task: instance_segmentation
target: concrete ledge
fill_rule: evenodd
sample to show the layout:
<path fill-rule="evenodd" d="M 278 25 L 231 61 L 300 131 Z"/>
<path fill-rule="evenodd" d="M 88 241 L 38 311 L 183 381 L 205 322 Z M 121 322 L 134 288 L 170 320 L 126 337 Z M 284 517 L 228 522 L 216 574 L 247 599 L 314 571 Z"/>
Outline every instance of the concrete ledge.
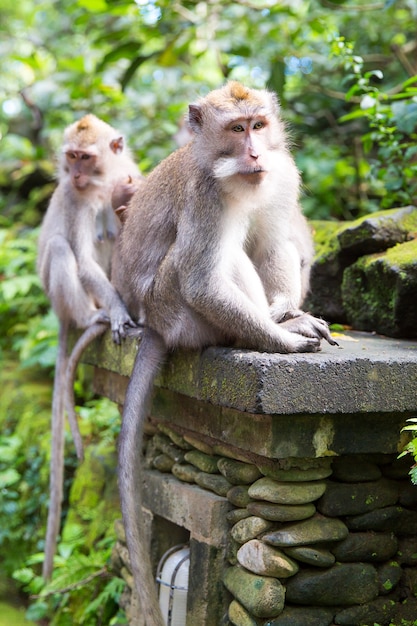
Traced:
<path fill-rule="evenodd" d="M 387 338 L 364 333 L 352 332 L 338 338 L 340 348 L 324 345 L 321 353 L 281 355 L 222 348 L 209 348 L 200 353 L 179 351 L 171 355 L 156 382 L 157 387 L 220 406 L 260 414 L 294 415 L 319 414 L 401 413 L 412 414 L 417 412 L 417 342 Z M 126 340 L 120 347 L 113 344 L 108 333 L 87 350 L 83 360 L 102 369 L 129 377 L 137 348 L 137 340 Z"/>

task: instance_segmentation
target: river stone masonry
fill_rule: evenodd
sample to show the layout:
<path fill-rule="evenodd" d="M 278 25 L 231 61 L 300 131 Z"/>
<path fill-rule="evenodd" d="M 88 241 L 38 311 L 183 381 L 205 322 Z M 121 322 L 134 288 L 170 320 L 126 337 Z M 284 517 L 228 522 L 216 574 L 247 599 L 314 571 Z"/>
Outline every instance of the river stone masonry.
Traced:
<path fill-rule="evenodd" d="M 147 466 L 159 470 L 161 453 L 182 459 L 167 469 L 181 480 L 181 468 L 185 468 L 185 479 L 226 498 L 233 507 L 227 516 L 230 526 L 228 542 L 228 564 L 223 575 L 223 583 L 233 598 L 228 607 L 228 621 L 236 626 L 286 626 L 374 625 L 400 624 L 412 606 L 417 612 L 417 571 L 417 552 L 403 551 L 409 540 L 417 549 L 417 488 L 410 485 L 408 474 L 409 464 L 393 455 L 350 455 L 332 458 L 287 460 L 286 470 L 280 470 L 280 463 L 268 466 L 268 473 L 280 476 L 283 480 L 264 476 L 259 466 L 229 457 L 211 454 L 194 449 L 181 454 L 189 445 L 172 426 L 172 431 L 164 425 L 164 436 L 158 432 L 149 438 L 147 444 Z M 407 506 L 399 504 L 405 497 Z"/>
<path fill-rule="evenodd" d="M 191 548 L 187 626 L 310 626 L 352 625 L 411 626 L 417 613 L 417 491 L 408 474 L 411 458 L 396 459 L 408 438 L 401 430 L 407 418 L 416 415 L 417 343 L 348 332 L 337 338 L 340 348 L 324 345 L 321 354 L 267 355 L 247 351 L 210 348 L 201 354 L 175 353 L 158 377 L 147 434 L 144 474 L 136 479 L 143 483 L 146 518 L 149 522 L 151 552 L 159 557 L 171 546 L 188 541 Z M 95 365 L 95 390 L 122 404 L 137 342 L 114 346 L 105 336 L 84 357 Z M 116 571 L 131 585 L 130 566 L 121 531 L 113 560 Z M 124 598 L 132 626 L 140 623 L 140 611 L 127 588 Z"/>

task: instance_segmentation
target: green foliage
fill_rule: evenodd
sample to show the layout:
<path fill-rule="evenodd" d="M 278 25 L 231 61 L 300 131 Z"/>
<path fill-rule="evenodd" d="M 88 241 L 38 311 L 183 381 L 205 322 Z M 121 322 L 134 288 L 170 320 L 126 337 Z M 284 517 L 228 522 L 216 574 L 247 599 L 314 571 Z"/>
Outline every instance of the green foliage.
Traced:
<path fill-rule="evenodd" d="M 361 137 L 365 152 L 370 158 L 371 166 L 368 172 L 369 183 L 380 198 L 380 208 L 389 208 L 417 203 L 417 75 L 410 78 L 400 84 L 393 93 L 388 93 L 379 88 L 378 83 L 384 79 L 382 70 L 364 71 L 364 58 L 354 54 L 353 45 L 340 37 L 333 41 L 332 47 L 334 54 L 342 58 L 346 75 L 345 80 L 353 83 L 345 95 L 348 102 L 354 97 L 359 98 L 359 103 L 352 112 L 342 117 L 340 122 L 347 122 L 363 118 L 368 122 L 369 132 L 364 133 Z"/>
<path fill-rule="evenodd" d="M 115 604 L 124 583 L 109 576 L 107 566 L 112 537 L 103 538 L 101 504 L 89 509 L 90 519 L 83 508 L 68 511 L 68 494 L 73 481 L 75 459 L 68 441 L 63 521 L 67 521 L 57 560 L 56 577 L 48 588 L 39 577 L 45 528 L 48 482 L 50 397 L 57 340 L 57 322 L 41 289 L 35 268 L 37 230 L 54 185 L 54 162 L 65 125 L 92 111 L 123 132 L 145 173 L 175 148 L 174 134 L 189 102 L 229 79 L 237 79 L 255 87 L 267 86 L 278 93 L 293 138 L 294 151 L 305 185 L 303 204 L 308 217 L 350 219 L 377 209 L 416 201 L 416 85 L 413 73 L 416 11 L 415 0 L 400 0 L 362 5 L 356 1 L 301 0 L 278 2 L 251 0 L 201 2 L 158 0 L 30 0 L 3 0 L 0 9 L 0 49 L 3 61 L 0 88 L 0 360 L 2 392 L 0 396 L 0 517 L 8 521 L 0 530 L 0 558 L 7 575 L 17 569 L 16 579 L 32 593 L 42 596 L 29 608 L 30 619 L 54 618 L 53 625 L 123 623 Z M 86 444 L 115 442 L 120 420 L 114 407 L 93 397 L 89 369 L 81 367 L 76 387 L 82 434 Z M 81 525 L 88 520 L 90 526 L 89 537 Z"/>
<path fill-rule="evenodd" d="M 413 484 L 417 486 L 417 418 L 409 418 L 407 421 L 411 423 L 407 426 L 406 426 L 401 430 L 411 432 L 413 438 L 411 440 L 406 446 L 403 452 L 399 456 L 399 458 L 404 456 L 407 454 L 411 454 L 414 460 L 414 463 L 410 469 L 409 473 Z"/>

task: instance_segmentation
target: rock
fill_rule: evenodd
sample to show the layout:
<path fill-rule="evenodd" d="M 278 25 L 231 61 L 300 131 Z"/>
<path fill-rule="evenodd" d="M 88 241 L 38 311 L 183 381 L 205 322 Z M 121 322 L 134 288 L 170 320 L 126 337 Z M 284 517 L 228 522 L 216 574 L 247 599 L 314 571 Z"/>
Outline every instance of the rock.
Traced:
<path fill-rule="evenodd" d="M 219 457 L 209 455 L 204 453 L 197 450 L 192 450 L 185 453 L 184 457 L 185 461 L 193 465 L 203 472 L 208 473 L 214 474 L 219 473 L 218 469 L 217 464 Z"/>
<path fill-rule="evenodd" d="M 378 583 L 376 569 L 371 564 L 355 563 L 336 564 L 327 570 L 308 570 L 300 571 L 297 576 L 289 579 L 286 583 L 286 600 L 291 603 L 318 606 L 349 605 L 362 604 L 376 598 L 378 594 Z"/>
<path fill-rule="evenodd" d="M 318 567 L 331 567 L 336 560 L 334 555 L 330 551 L 316 547 L 300 546 L 298 547 L 286 548 L 284 551 L 287 555 L 301 562 Z"/>
<path fill-rule="evenodd" d="M 234 460 L 232 459 L 222 458 L 218 460 L 217 465 L 220 472 L 229 482 L 236 485 L 253 483 L 255 481 L 261 476 L 261 473 L 255 465 Z"/>
<path fill-rule="evenodd" d="M 235 626 L 258 626 L 258 621 L 252 616 L 246 610 L 240 603 L 234 600 L 229 604 L 228 615 L 229 619 L 231 623 Z"/>
<path fill-rule="evenodd" d="M 231 529 L 231 535 L 234 540 L 241 544 L 245 543 L 245 542 L 255 538 L 261 533 L 273 527 L 272 522 L 267 521 L 259 517 L 251 516 L 237 522 Z"/>
<path fill-rule="evenodd" d="M 314 263 L 311 269 L 310 289 L 304 309 L 318 316 L 322 316 L 331 321 L 336 321 L 342 323 L 346 321 L 341 294 L 341 287 L 344 269 L 349 262 L 342 257 L 337 233 L 350 222 L 312 221 L 314 241 L 316 250 Z"/>
<path fill-rule="evenodd" d="M 400 538 L 399 541 L 397 558 L 402 565 L 412 566 L 412 567 L 417 565 L 417 537 L 408 537 L 406 538 Z"/>
<path fill-rule="evenodd" d="M 268 576 L 279 578 L 287 578 L 296 574 L 299 569 L 298 565 L 282 552 L 256 539 L 253 539 L 243 544 L 237 552 L 237 560 L 242 566 L 253 573 Z"/>
<path fill-rule="evenodd" d="M 304 483 L 290 482 L 278 482 L 272 479 L 266 477 L 258 480 L 249 487 L 248 493 L 251 498 L 281 504 L 303 504 L 315 501 L 322 496 L 325 491 L 326 487 L 325 483 L 317 481 L 313 481 Z"/>
<path fill-rule="evenodd" d="M 398 487 L 395 482 L 385 479 L 381 479 L 377 481 L 364 483 L 339 483 L 329 481 L 326 491 L 323 496 L 317 504 L 318 510 L 324 515 L 335 517 L 339 517 L 347 515 L 355 515 L 362 514 L 375 509 L 379 509 L 396 503 L 398 499 Z"/>
<path fill-rule="evenodd" d="M 285 606 L 283 612 L 277 617 L 262 625 L 263 626 L 330 626 L 333 622 L 333 610 L 323 608 L 313 607 L 306 608 L 300 607 L 291 607 Z"/>
<path fill-rule="evenodd" d="M 274 617 L 280 614 L 284 608 L 285 592 L 284 588 L 280 582 L 275 578 L 259 576 L 246 571 L 238 565 L 227 569 L 224 574 L 223 581 L 227 589 L 250 614 L 256 617 Z"/>
<path fill-rule="evenodd" d="M 249 496 L 248 491 L 249 487 L 245 486 L 235 486 L 228 490 L 227 496 L 228 500 L 235 506 L 243 508 L 247 506 L 252 500 Z"/>
<path fill-rule="evenodd" d="M 241 545 L 241 544 L 237 542 L 231 537 L 229 537 L 226 547 L 226 557 L 228 562 L 232 565 L 237 565 L 237 552 Z"/>
<path fill-rule="evenodd" d="M 208 455 L 213 455 L 213 450 L 212 446 L 201 440 L 197 437 L 189 434 L 185 434 L 184 439 L 186 442 L 188 444 L 200 451 Z"/>
<path fill-rule="evenodd" d="M 356 533 L 351 533 L 342 541 L 335 546 L 332 551 L 338 561 L 345 562 L 355 562 L 359 561 L 374 562 L 381 562 L 386 561 L 391 558 L 396 554 L 398 546 L 398 539 L 391 533 L 383 533 L 360 532 Z"/>
<path fill-rule="evenodd" d="M 301 469 L 296 467 L 284 470 L 275 464 L 274 465 L 264 464 L 258 464 L 259 470 L 267 477 L 283 482 L 308 482 L 318 480 L 323 480 L 332 474 L 332 469 L 328 461 L 325 465 L 317 467 L 312 467 L 308 469 Z"/>
<path fill-rule="evenodd" d="M 153 441 L 157 449 L 159 450 L 168 456 L 175 462 L 182 462 L 184 459 L 184 451 L 179 448 L 173 444 L 171 440 L 165 435 L 158 433 L 153 437 Z"/>
<path fill-rule="evenodd" d="M 400 581 L 403 573 L 403 571 L 400 565 L 397 561 L 393 561 L 385 563 L 378 568 L 378 573 L 379 591 L 380 595 L 386 595 L 392 592 L 396 587 Z"/>
<path fill-rule="evenodd" d="M 404 479 L 410 480 L 409 474 L 410 468 L 412 464 L 412 460 L 410 456 L 407 455 L 403 457 L 394 459 L 391 463 L 387 464 L 382 467 L 382 472 L 385 477 L 395 479 L 395 480 Z"/>
<path fill-rule="evenodd" d="M 344 271 L 342 285 L 342 295 L 343 303 L 349 323 L 359 330 L 375 331 L 393 337 L 417 337 L 417 326 L 415 322 L 417 315 L 417 239 L 403 244 L 399 244 L 382 254 L 362 257 Z"/>
<path fill-rule="evenodd" d="M 170 438 L 174 445 L 184 450 L 189 450 L 193 447 L 188 443 L 186 442 L 183 436 L 178 433 L 166 424 L 162 423 L 158 423 L 158 430 Z"/>
<path fill-rule="evenodd" d="M 161 472 L 170 472 L 174 464 L 174 460 L 167 455 L 163 453 L 156 456 L 153 460 L 152 464 L 154 469 L 156 469 Z"/>
<path fill-rule="evenodd" d="M 416 292 L 417 274 L 417 240 L 412 241 L 417 230 L 417 209 L 411 206 L 389 211 L 384 211 L 349 222 L 330 224 L 326 222 L 312 222 L 317 254 L 311 272 L 311 287 L 305 308 L 315 314 L 340 323 L 348 323 L 358 329 L 374 331 L 394 336 L 406 336 L 415 337 L 417 332 L 415 323 L 417 306 Z"/>
<path fill-rule="evenodd" d="M 225 497 L 227 494 L 231 486 L 230 484 L 223 476 L 211 474 L 203 472 L 199 472 L 196 476 L 195 481 L 200 487 L 207 489 L 221 496 Z"/>
<path fill-rule="evenodd" d="M 272 521 L 286 522 L 306 519 L 314 515 L 316 511 L 315 506 L 311 503 L 300 505 L 286 505 L 272 504 L 260 502 L 251 502 L 247 504 L 247 509 L 252 515 L 256 515 Z"/>
<path fill-rule="evenodd" d="M 398 502 L 405 507 L 415 507 L 417 504 L 417 485 L 411 483 L 410 479 L 409 479 L 399 482 L 399 498 Z"/>
<path fill-rule="evenodd" d="M 320 515 L 316 515 L 309 519 L 286 526 L 284 528 L 264 534 L 262 538 L 265 542 L 278 547 L 291 547 L 326 542 L 339 541 L 345 538 L 348 534 L 348 530 L 344 523 L 337 519 L 326 518 Z"/>
<path fill-rule="evenodd" d="M 190 464 L 181 464 L 177 463 L 173 465 L 171 470 L 173 475 L 177 477 L 178 479 L 188 483 L 195 483 L 197 475 L 199 471 L 196 467 Z"/>
<path fill-rule="evenodd" d="M 342 626 L 372 625 L 375 624 L 390 624 L 395 614 L 396 606 L 395 602 L 389 600 L 384 598 L 379 598 L 362 606 L 357 606 L 344 609 L 336 614 L 335 619 L 335 623 Z"/>
<path fill-rule="evenodd" d="M 238 508 L 240 509 L 234 509 L 230 511 L 226 514 L 226 518 L 229 524 L 233 525 L 239 521 L 246 518 L 250 516 L 250 512 L 246 509 L 242 509 Z"/>
<path fill-rule="evenodd" d="M 399 506 L 391 506 L 360 515 L 352 517 L 346 519 L 346 523 L 350 530 L 356 530 L 392 531 L 399 536 L 411 536 L 417 534 L 417 511 L 410 511 Z"/>
<path fill-rule="evenodd" d="M 359 218 L 346 227 L 339 230 L 337 237 L 342 251 L 352 257 L 357 257 L 383 251 L 388 249 L 396 244 L 405 242 L 412 239 L 412 234 L 417 228 L 417 211 L 415 207 L 411 206 L 382 211 Z"/>
<path fill-rule="evenodd" d="M 332 465 L 333 473 L 332 478 L 339 481 L 353 483 L 375 481 L 381 478 L 382 473 L 377 464 L 366 460 L 357 455 L 350 455 L 343 457 L 335 457 Z"/>
<path fill-rule="evenodd" d="M 395 614 L 392 622 L 396 625 L 402 625 L 407 626 L 410 624 L 414 625 L 417 613 L 417 599 L 409 597 L 401 604 L 397 603 L 395 609 Z"/>

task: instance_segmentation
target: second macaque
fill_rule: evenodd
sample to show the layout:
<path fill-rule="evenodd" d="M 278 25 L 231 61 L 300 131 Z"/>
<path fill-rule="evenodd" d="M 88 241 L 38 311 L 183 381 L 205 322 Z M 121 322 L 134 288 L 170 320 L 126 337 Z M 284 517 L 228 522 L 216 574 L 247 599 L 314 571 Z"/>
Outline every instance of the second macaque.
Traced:
<path fill-rule="evenodd" d="M 55 372 L 52 408 L 52 433 L 50 475 L 50 496 L 43 576 L 50 579 L 60 522 L 64 457 L 64 403 L 65 375 L 68 361 L 67 340 L 69 327 L 88 328 L 94 326 L 98 333 L 110 325 L 114 341 L 118 343 L 125 336 L 127 328 L 136 326 L 117 291 L 110 282 L 111 258 L 120 223 L 111 206 L 111 195 L 117 182 L 127 177 L 138 178 L 141 174 L 124 144 L 123 138 L 117 130 L 93 115 L 87 115 L 65 129 L 59 161 L 58 182 L 44 218 L 39 236 L 37 268 L 44 288 L 59 319 L 59 341 Z"/>

